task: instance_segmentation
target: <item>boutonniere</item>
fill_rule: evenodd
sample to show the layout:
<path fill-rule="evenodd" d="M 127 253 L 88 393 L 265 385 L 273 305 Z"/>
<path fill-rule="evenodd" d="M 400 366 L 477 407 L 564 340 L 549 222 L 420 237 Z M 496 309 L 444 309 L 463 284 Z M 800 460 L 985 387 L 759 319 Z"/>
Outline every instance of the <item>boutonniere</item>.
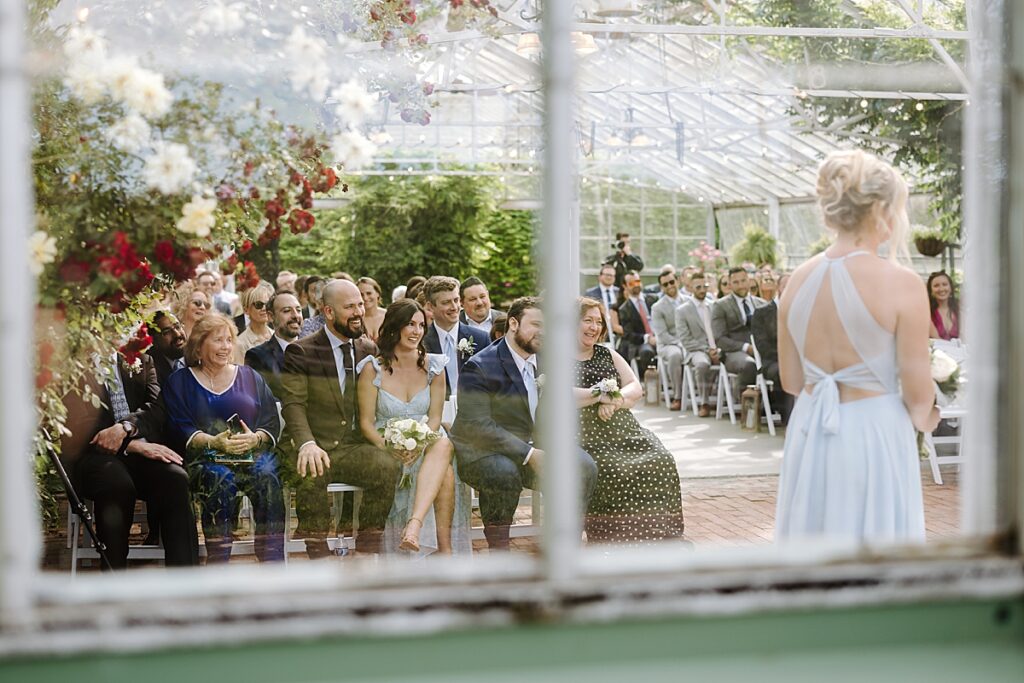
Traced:
<path fill-rule="evenodd" d="M 471 338 L 467 337 L 460 340 L 457 345 L 457 349 L 464 358 L 471 356 L 475 353 L 476 347 L 475 341 Z"/>
<path fill-rule="evenodd" d="M 546 381 L 546 375 L 542 373 L 535 378 L 536 385 L 538 390 L 538 394 L 542 394 L 544 390 L 544 386 Z"/>

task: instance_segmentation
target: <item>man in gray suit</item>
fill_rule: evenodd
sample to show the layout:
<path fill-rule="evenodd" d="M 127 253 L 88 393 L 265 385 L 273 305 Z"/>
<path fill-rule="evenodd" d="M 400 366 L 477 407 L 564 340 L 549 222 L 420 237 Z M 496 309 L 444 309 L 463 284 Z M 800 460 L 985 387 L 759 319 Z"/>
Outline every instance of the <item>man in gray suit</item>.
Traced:
<path fill-rule="evenodd" d="M 651 308 L 651 324 L 656 336 L 656 345 L 659 361 L 665 369 L 673 390 L 673 396 L 670 406 L 670 410 L 676 411 L 681 409 L 682 369 L 683 352 L 676 324 L 676 309 L 686 301 L 679 292 L 675 271 L 663 271 L 659 278 L 659 285 L 663 295 Z"/>
<path fill-rule="evenodd" d="M 720 352 L 712 332 L 711 315 L 711 304 L 707 299 L 707 286 L 703 272 L 691 273 L 690 286 L 691 297 L 675 311 L 676 327 L 681 343 L 689 355 L 688 361 L 694 370 L 699 405 L 698 414 L 701 418 L 710 416 L 709 397 L 714 378 L 712 367 L 718 365 L 720 358 Z"/>
<path fill-rule="evenodd" d="M 734 267 L 729 269 L 728 276 L 731 293 L 720 299 L 714 304 L 712 312 L 712 329 L 714 337 L 725 354 L 724 360 L 727 371 L 737 375 L 737 385 L 734 390 L 753 384 L 756 376 L 756 369 L 753 356 L 753 348 L 750 342 L 752 317 L 754 310 L 767 304 L 764 300 L 750 295 L 748 273 L 741 267 Z"/>

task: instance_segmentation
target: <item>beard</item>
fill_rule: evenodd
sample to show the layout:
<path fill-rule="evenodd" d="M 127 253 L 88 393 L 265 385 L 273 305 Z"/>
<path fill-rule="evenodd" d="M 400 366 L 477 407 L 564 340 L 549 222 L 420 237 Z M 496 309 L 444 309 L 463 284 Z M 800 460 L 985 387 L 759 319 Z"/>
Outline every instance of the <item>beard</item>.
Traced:
<path fill-rule="evenodd" d="M 340 335 L 349 339 L 355 339 L 360 337 L 363 335 L 362 318 L 351 318 L 345 325 L 336 320 L 332 322 L 332 328 Z M 356 329 L 352 329 L 350 325 L 358 320 L 360 326 Z"/>
<path fill-rule="evenodd" d="M 513 336 L 515 342 L 518 347 L 530 354 L 537 354 L 541 348 L 541 341 L 543 341 L 536 336 L 528 339 L 522 336 L 520 330 L 517 330 Z"/>

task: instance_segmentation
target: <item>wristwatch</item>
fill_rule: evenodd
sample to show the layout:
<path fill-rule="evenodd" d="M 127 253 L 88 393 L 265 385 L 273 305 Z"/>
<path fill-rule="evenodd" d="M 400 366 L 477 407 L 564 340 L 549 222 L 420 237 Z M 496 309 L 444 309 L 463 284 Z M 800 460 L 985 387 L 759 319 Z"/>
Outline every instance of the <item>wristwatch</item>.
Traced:
<path fill-rule="evenodd" d="M 124 420 L 118 423 L 126 433 L 116 454 L 119 458 L 124 455 L 130 442 L 137 437 L 139 431 L 137 425 L 128 420 Z"/>

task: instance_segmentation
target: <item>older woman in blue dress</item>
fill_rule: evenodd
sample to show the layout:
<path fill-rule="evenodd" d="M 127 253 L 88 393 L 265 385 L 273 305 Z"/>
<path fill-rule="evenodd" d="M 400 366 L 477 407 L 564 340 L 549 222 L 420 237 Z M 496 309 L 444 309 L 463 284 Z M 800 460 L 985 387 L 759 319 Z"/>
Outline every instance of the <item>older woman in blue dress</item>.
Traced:
<path fill-rule="evenodd" d="M 423 343 L 427 317 L 421 306 L 413 300 L 403 299 L 388 306 L 378 338 L 379 356 L 365 358 L 358 367 L 359 380 L 360 426 L 368 441 L 391 452 L 405 464 L 412 485 L 405 487 L 397 480 L 395 501 L 385 528 L 385 547 L 392 551 L 396 549 L 425 554 L 433 550 L 443 554 L 472 552 L 469 531 L 470 499 L 468 488 L 459 482 L 452 463 L 453 449 L 449 439 L 444 435 L 422 450 L 397 451 L 388 447 L 378 430 L 393 418 L 410 418 L 425 422 L 431 431 L 439 432 L 445 395 L 445 355 L 426 353 Z"/>
<path fill-rule="evenodd" d="M 233 520 L 237 518 L 239 493 L 247 495 L 253 506 L 255 522 L 255 553 L 261 561 L 282 560 L 284 551 L 284 503 L 274 448 L 281 429 L 275 398 L 260 375 L 250 367 L 232 363 L 235 341 L 235 327 L 229 319 L 216 315 L 205 317 L 197 322 L 186 344 L 185 359 L 188 366 L 169 376 L 162 390 L 171 428 L 184 446 L 193 483 L 193 494 L 200 502 L 208 563 L 227 562 L 231 553 Z"/>

